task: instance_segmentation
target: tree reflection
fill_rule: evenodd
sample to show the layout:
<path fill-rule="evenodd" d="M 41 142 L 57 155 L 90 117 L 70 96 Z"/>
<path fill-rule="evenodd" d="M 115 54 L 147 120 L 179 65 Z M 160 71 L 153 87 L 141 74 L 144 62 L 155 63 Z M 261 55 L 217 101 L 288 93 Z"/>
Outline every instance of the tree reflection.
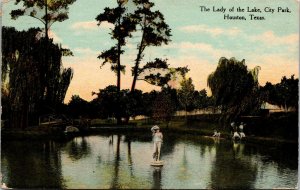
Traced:
<path fill-rule="evenodd" d="M 220 188 L 249 189 L 253 189 L 257 173 L 257 166 L 251 162 L 251 161 L 248 157 L 244 155 L 243 150 L 244 145 L 239 143 L 233 143 L 229 144 L 225 143 L 223 144 L 219 144 L 219 146 L 216 146 L 216 154 L 215 161 L 212 168 L 211 176 L 212 188 Z"/>
<path fill-rule="evenodd" d="M 153 167 L 153 182 L 152 189 L 162 189 L 161 184 L 161 173 L 162 167 Z"/>
<path fill-rule="evenodd" d="M 62 178 L 60 150 L 60 146 L 56 143 L 52 141 L 40 142 L 41 141 L 30 142 L 26 142 L 12 141 L 10 142 L 2 142 L 1 166 L 7 170 L 5 171 L 1 171 L 5 177 L 7 186 L 13 188 L 65 188 Z"/>
<path fill-rule="evenodd" d="M 71 159 L 74 160 L 78 160 L 89 155 L 91 152 L 90 144 L 87 141 L 85 137 L 80 138 L 76 138 L 69 143 L 66 147 L 66 151 Z"/>
<path fill-rule="evenodd" d="M 131 139 L 129 138 L 127 138 L 127 149 L 128 163 L 131 177 L 132 177 L 134 176 L 133 171 L 133 164 L 131 152 Z"/>
<path fill-rule="evenodd" d="M 167 130 L 164 134 L 164 138 L 163 142 L 161 146 L 161 158 L 163 158 L 163 157 L 168 155 L 173 154 L 175 146 L 177 142 L 177 139 L 171 134 L 166 133 L 168 132 Z"/>
<path fill-rule="evenodd" d="M 114 161 L 114 172 L 111 184 L 111 188 L 113 189 L 117 189 L 119 185 L 119 173 L 120 167 L 119 169 L 120 165 L 120 149 L 121 135 L 118 134 L 117 137 L 117 142 L 116 153 Z"/>
<path fill-rule="evenodd" d="M 188 163 L 186 153 L 186 149 L 184 144 L 183 148 L 183 152 L 182 161 L 180 165 L 179 164 L 180 172 L 178 172 L 178 179 L 183 180 L 184 180 L 188 179 L 189 175 L 188 168 Z"/>
<path fill-rule="evenodd" d="M 298 168 L 298 144 L 294 144 L 282 143 L 280 144 L 275 144 L 274 143 L 272 147 L 265 145 L 267 146 L 255 145 L 245 145 L 245 152 L 244 150 L 245 155 L 249 156 L 258 155 L 262 156 L 264 158 L 263 161 L 266 162 L 274 162 L 278 164 L 279 168 L 288 168 L 292 170 L 297 170 Z"/>

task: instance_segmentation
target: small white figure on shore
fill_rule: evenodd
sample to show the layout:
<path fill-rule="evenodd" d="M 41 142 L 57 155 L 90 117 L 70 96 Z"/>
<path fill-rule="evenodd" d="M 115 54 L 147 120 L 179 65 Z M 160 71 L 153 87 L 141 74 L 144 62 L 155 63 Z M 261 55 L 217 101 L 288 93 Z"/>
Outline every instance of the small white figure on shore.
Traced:
<path fill-rule="evenodd" d="M 238 132 L 236 130 L 233 135 L 232 139 L 235 140 L 236 138 L 241 139 L 241 138 Z"/>
<path fill-rule="evenodd" d="M 235 122 L 231 122 L 230 127 L 231 125 L 230 132 L 232 135 L 236 129 Z"/>
<path fill-rule="evenodd" d="M 159 127 L 156 124 L 155 126 L 151 128 L 153 139 L 154 144 L 153 157 L 154 161 L 160 161 L 160 154 L 161 146 L 163 139 L 163 135 L 160 131 Z"/>
<path fill-rule="evenodd" d="M 241 124 L 240 123 L 239 128 L 240 132 L 243 132 L 244 127 L 244 123 L 242 121 Z"/>
<path fill-rule="evenodd" d="M 2 183 L 1 188 L 5 189 L 9 189 L 8 188 L 5 183 Z"/>
<path fill-rule="evenodd" d="M 245 125 L 242 121 L 239 127 L 239 131 L 240 133 L 239 134 L 241 138 L 241 139 L 246 137 L 246 136 L 243 130 L 244 130 L 244 127 Z"/>
<path fill-rule="evenodd" d="M 213 138 L 214 137 L 220 137 L 221 133 L 216 130 L 214 130 Z"/>
<path fill-rule="evenodd" d="M 240 137 L 241 139 L 246 137 L 244 132 L 240 132 Z"/>

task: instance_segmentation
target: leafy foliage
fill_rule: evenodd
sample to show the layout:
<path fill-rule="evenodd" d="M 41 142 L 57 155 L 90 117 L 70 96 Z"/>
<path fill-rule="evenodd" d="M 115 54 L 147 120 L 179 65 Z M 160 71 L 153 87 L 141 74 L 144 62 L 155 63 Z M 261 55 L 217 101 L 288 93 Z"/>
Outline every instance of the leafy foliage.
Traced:
<path fill-rule="evenodd" d="M 137 6 L 137 10 L 131 15 L 131 19 L 132 17 L 138 25 L 137 30 L 142 33 L 140 42 L 137 47 L 138 51 L 137 56 L 135 60 L 135 65 L 132 70 L 133 80 L 132 84 L 131 91 L 134 91 L 138 77 L 141 72 L 140 67 L 140 63 L 143 57 L 143 53 L 146 47 L 153 46 L 161 46 L 162 44 L 166 44 L 170 41 L 171 31 L 169 27 L 165 22 L 164 16 L 161 12 L 157 11 L 152 11 L 151 9 L 155 4 L 147 0 L 134 0 L 135 5 Z M 144 79 L 140 79 L 156 85 L 166 81 L 167 80 L 162 78 L 160 73 L 155 75 L 151 74 Z M 157 59 L 153 62 L 149 62 L 142 70 L 149 69 L 151 65 L 155 68 L 160 68 L 156 66 L 162 66 L 166 67 L 166 60 L 164 61 Z"/>
<path fill-rule="evenodd" d="M 80 118 L 78 117 L 88 115 L 92 114 L 88 111 L 90 110 L 89 102 L 88 102 L 80 97 L 79 95 L 73 95 L 71 98 L 71 99 L 68 104 L 69 115 L 70 115 L 74 118 Z"/>
<path fill-rule="evenodd" d="M 178 91 L 178 96 L 180 104 L 181 104 L 184 108 L 187 113 L 187 108 L 193 104 L 194 100 L 194 96 L 195 88 L 193 84 L 192 83 L 192 79 L 190 78 L 186 79 L 186 78 L 183 79 L 181 83 L 181 87 Z"/>
<path fill-rule="evenodd" d="M 133 93 L 129 93 L 129 89 L 125 90 L 118 91 L 117 87 L 113 85 L 110 85 L 104 89 L 100 89 L 98 93 L 93 93 L 98 96 L 92 102 L 97 103 L 100 110 L 100 114 L 102 118 L 115 117 L 119 114 L 121 114 L 119 116 L 124 118 L 137 115 L 142 114 L 143 107 L 142 106 L 142 91 L 137 90 Z"/>
<path fill-rule="evenodd" d="M 32 17 L 38 20 L 44 24 L 45 26 L 44 31 L 45 29 L 46 36 L 48 39 L 48 30 L 54 22 L 61 22 L 67 19 L 68 19 L 68 13 L 69 5 L 73 4 L 76 0 L 15 0 L 15 4 L 17 5 L 22 2 L 25 8 L 21 9 L 12 10 L 11 15 L 12 19 L 16 19 L 21 16 L 25 16 L 24 15 Z"/>
<path fill-rule="evenodd" d="M 176 106 L 174 101 L 172 101 L 172 98 L 170 93 L 167 93 L 169 92 L 165 90 L 158 94 L 153 104 L 152 110 L 153 112 L 152 117 L 156 120 L 161 121 L 165 121 L 169 122 L 171 119 L 173 115 L 176 110 Z"/>
<path fill-rule="evenodd" d="M 298 102 L 299 94 L 298 96 L 299 84 L 299 79 L 295 79 L 293 74 L 290 78 L 285 77 L 287 76 L 282 77 L 281 82 L 274 85 L 273 85 L 269 82 L 267 82 L 265 86 L 261 88 L 261 91 L 264 95 L 264 101 L 277 105 L 284 108 L 286 111 L 290 108 L 298 109 Z"/>
<path fill-rule="evenodd" d="M 169 68 L 169 64 L 167 64 L 167 60 L 162 60 L 156 57 L 155 61 L 149 62 L 148 62 L 141 68 L 138 71 L 139 78 L 136 80 L 142 80 L 152 85 L 154 85 L 162 87 L 168 85 L 168 82 L 177 77 L 178 73 L 182 76 L 186 76 L 185 75 L 189 70 L 187 67 Z"/>
<path fill-rule="evenodd" d="M 52 43 L 52 41 L 47 41 L 50 54 L 48 65 L 45 62 L 45 43 L 42 38 L 41 40 L 36 39 L 36 35 L 41 29 L 30 29 L 27 31 L 17 31 L 13 28 L 3 27 L 2 31 L 3 37 L 2 48 L 2 85 L 2 94 L 7 103 L 8 104 L 3 106 L 3 111 L 7 113 L 8 118 L 13 117 L 17 112 L 20 114 L 20 118 L 15 117 L 13 120 L 16 122 L 14 126 L 16 127 L 27 126 L 28 122 L 22 122 L 23 119 L 28 120 L 27 116 L 32 117 L 39 112 L 53 110 L 63 102 L 67 90 L 73 75 L 73 72 L 71 68 L 63 69 L 61 63 L 62 51 L 59 46 Z"/>
<path fill-rule="evenodd" d="M 207 91 L 204 89 L 203 89 L 199 91 L 195 90 L 193 93 L 193 100 L 194 100 L 192 105 L 191 107 L 187 107 L 187 110 L 199 109 L 205 108 L 209 106 L 213 106 L 213 101 L 212 97 L 208 97 L 207 95 Z"/>
<path fill-rule="evenodd" d="M 131 33 L 136 29 L 135 23 L 129 16 L 126 12 L 126 5 L 127 1 L 117 1 L 118 5 L 116 8 L 112 8 L 106 7 L 103 13 L 101 13 L 96 17 L 96 21 L 98 21 L 98 25 L 101 25 L 101 23 L 106 22 L 113 24 L 114 28 L 112 29 L 110 34 L 112 39 L 117 41 L 116 45 L 113 46 L 109 49 L 102 52 L 98 57 L 100 59 L 104 59 L 104 60 L 100 68 L 107 63 L 111 63 L 111 70 L 117 74 L 117 87 L 120 91 L 121 81 L 121 72 L 125 73 L 125 65 L 121 65 L 120 57 L 124 52 L 121 48 L 126 45 L 126 38 L 131 37 Z"/>
<path fill-rule="evenodd" d="M 222 57 L 219 61 L 216 71 L 208 76 L 208 85 L 211 89 L 213 97 L 214 97 L 216 106 L 220 107 L 227 121 L 238 116 L 243 113 L 250 110 L 250 108 L 258 108 L 260 105 L 258 100 L 258 96 L 254 95 L 257 90 L 257 84 L 254 79 L 253 75 L 247 70 L 247 66 L 245 64 L 245 60 L 238 61 L 234 58 L 228 59 Z M 254 101 L 258 104 L 253 105 Z"/>

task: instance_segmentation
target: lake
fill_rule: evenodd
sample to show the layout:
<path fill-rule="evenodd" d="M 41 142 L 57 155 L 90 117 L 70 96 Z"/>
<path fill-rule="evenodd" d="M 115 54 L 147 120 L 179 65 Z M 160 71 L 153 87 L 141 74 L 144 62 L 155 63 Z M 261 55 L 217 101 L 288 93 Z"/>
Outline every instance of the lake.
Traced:
<path fill-rule="evenodd" d="M 257 145 L 241 142 L 237 143 L 223 139 L 216 140 L 208 137 L 199 137 L 191 135 L 185 135 L 165 134 L 161 152 L 161 158 L 164 162 L 164 167 L 156 167 L 150 166 L 153 146 L 151 139 L 151 134 L 136 133 L 132 134 L 108 134 L 79 137 L 66 141 L 8 141 L 2 142 L 1 157 L 1 163 L 2 181 L 12 188 L 61 188 L 84 189 L 91 188 L 95 189 L 118 188 L 137 188 L 148 189 L 155 188 L 177 189 L 230 188 L 262 188 L 266 189 L 275 188 L 296 188 L 298 175 L 298 145 L 283 144 L 275 146 Z"/>

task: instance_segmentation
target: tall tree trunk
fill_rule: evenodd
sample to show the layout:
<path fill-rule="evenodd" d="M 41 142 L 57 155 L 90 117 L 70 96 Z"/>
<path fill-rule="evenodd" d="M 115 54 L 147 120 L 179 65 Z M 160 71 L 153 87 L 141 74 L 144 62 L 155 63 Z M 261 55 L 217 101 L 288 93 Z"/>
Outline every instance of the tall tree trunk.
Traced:
<path fill-rule="evenodd" d="M 141 30 L 143 31 L 142 38 L 140 44 L 139 49 L 135 63 L 134 72 L 133 70 L 133 75 L 134 75 L 132 84 L 131 89 L 131 93 L 133 93 L 135 89 L 136 85 L 136 82 L 138 77 L 138 73 L 139 65 L 141 60 L 141 56 L 144 50 L 144 45 L 143 45 L 145 33 L 144 29 Z M 129 117 L 128 115 L 125 119 L 126 123 L 130 122 L 129 121 Z M 144 27 L 146 23 L 146 16 L 145 14 L 144 23 Z"/>
<path fill-rule="evenodd" d="M 185 103 L 185 121 L 187 124 L 187 105 Z"/>
<path fill-rule="evenodd" d="M 133 81 L 132 83 L 131 92 L 134 92 L 135 88 L 138 75 L 138 71 L 139 65 L 141 59 L 141 55 L 143 51 L 143 44 L 144 32 L 143 34 L 142 40 L 141 42 L 138 53 L 137 58 L 135 63 L 134 72 L 133 70 L 134 74 Z"/>
<path fill-rule="evenodd" d="M 120 92 L 121 86 L 121 73 L 120 69 L 121 71 L 120 56 L 121 46 L 119 42 L 118 43 L 118 58 L 117 65 L 118 63 L 117 68 L 118 66 L 117 71 L 117 91 Z M 119 112 L 119 110 L 118 108 L 116 114 L 117 124 L 121 124 L 122 123 L 121 116 Z M 118 100 L 120 100 L 119 98 Z"/>
<path fill-rule="evenodd" d="M 44 1 L 45 5 L 45 19 L 46 17 L 45 22 L 45 36 L 48 42 L 49 39 L 48 32 L 48 15 L 47 17 L 48 11 L 48 7 L 47 0 Z"/>
<path fill-rule="evenodd" d="M 121 87 L 121 67 L 120 58 L 121 46 L 119 42 L 118 45 L 118 55 L 117 68 L 118 66 L 117 71 L 117 88 L 118 92 L 120 91 Z"/>
<path fill-rule="evenodd" d="M 284 109 L 286 113 L 288 111 L 287 104 L 285 100 L 285 102 Z"/>
<path fill-rule="evenodd" d="M 133 70 L 134 74 L 131 90 L 131 93 L 133 93 L 135 89 L 137 79 L 138 75 L 138 71 L 139 65 L 141 59 L 141 55 L 143 51 L 143 44 L 144 32 L 142 38 L 141 42 L 137 56 L 137 58 L 135 63 L 134 72 Z M 128 115 L 125 119 L 126 123 L 130 122 L 129 121 L 129 117 Z"/>
<path fill-rule="evenodd" d="M 144 43 L 145 32 L 143 27 L 142 29 L 142 33 L 143 31 L 142 38 L 140 44 L 139 49 L 135 63 L 134 72 L 133 70 L 134 74 L 131 90 L 132 93 L 135 89 L 136 83 L 138 75 L 138 71 L 140 62 L 141 60 L 141 56 L 144 50 L 144 46 L 143 41 Z M 144 22 L 144 27 L 146 24 L 146 15 L 145 13 Z"/>
<path fill-rule="evenodd" d="M 118 45 L 117 49 L 118 53 L 117 68 L 117 88 L 118 92 L 120 91 L 121 87 L 121 60 L 120 62 L 121 54 L 121 46 L 119 36 L 118 41 Z M 119 16 L 118 21 L 118 27 L 120 27 L 121 23 L 121 22 L 120 18 L 121 19 Z M 119 4 L 119 7 L 121 7 L 121 4 Z"/>
<path fill-rule="evenodd" d="M 118 45 L 117 49 L 118 53 L 117 68 L 117 91 L 120 92 L 121 86 L 121 60 L 120 62 L 121 54 L 121 48 L 120 39 L 118 39 Z M 122 122 L 120 112 L 119 114 L 119 109 L 117 109 L 116 117 L 117 121 L 117 124 L 121 124 Z M 118 21 L 118 25 L 119 27 L 121 23 L 121 19 L 119 16 Z M 121 7 L 121 3 L 119 3 L 119 8 Z"/>

